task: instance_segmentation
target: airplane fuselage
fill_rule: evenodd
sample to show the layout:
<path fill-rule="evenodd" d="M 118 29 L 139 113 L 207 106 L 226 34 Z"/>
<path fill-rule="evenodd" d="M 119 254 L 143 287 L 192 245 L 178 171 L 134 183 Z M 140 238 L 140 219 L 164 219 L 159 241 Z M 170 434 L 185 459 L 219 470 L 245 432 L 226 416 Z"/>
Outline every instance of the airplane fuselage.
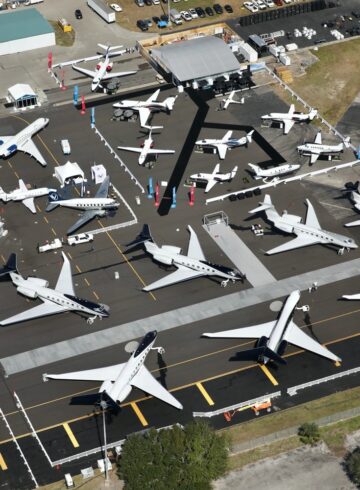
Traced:
<path fill-rule="evenodd" d="M 115 199 L 109 198 L 73 198 L 75 199 L 62 200 L 56 201 L 56 204 L 61 206 L 66 207 L 84 210 L 90 210 L 113 209 L 119 207 L 119 203 L 114 200 Z"/>
<path fill-rule="evenodd" d="M 274 177 L 291 173 L 300 168 L 300 165 L 285 164 L 280 166 L 269 169 L 262 169 L 259 167 L 256 168 L 256 171 L 252 166 L 252 168 L 255 173 L 255 179 L 258 179 L 270 177 Z"/>
<path fill-rule="evenodd" d="M 306 143 L 306 144 L 298 146 L 297 148 L 299 153 L 301 153 L 307 155 L 311 155 L 312 153 L 329 154 L 334 154 L 339 153 L 343 151 L 344 147 L 343 142 L 338 145 L 325 145 L 313 143 Z"/>
<path fill-rule="evenodd" d="M 15 153 L 18 149 L 20 147 L 34 135 L 42 129 L 48 124 L 49 120 L 48 118 L 39 118 L 18 133 L 10 138 L 6 143 L 0 140 L 0 156 L 5 158 Z"/>
<path fill-rule="evenodd" d="M 210 180 L 214 180 L 220 182 L 228 181 L 232 180 L 232 173 L 222 174 L 217 174 L 215 175 L 207 173 L 197 173 L 199 174 L 194 174 L 190 176 L 190 179 L 195 180 L 206 182 Z"/>
<path fill-rule="evenodd" d="M 49 192 L 54 191 L 56 190 L 54 189 L 42 188 L 38 188 L 36 189 L 32 189 L 25 192 L 18 189 L 13 191 L 9 193 L 1 193 L 0 191 L 0 199 L 1 199 L 6 202 L 9 201 L 21 201 L 26 199 L 39 197 L 43 196 L 48 195 Z"/>
<path fill-rule="evenodd" d="M 308 114 L 300 113 L 295 113 L 291 114 L 285 113 L 270 113 L 269 115 L 263 116 L 262 117 L 263 120 L 271 120 L 275 122 L 282 122 L 286 120 L 291 120 L 297 122 L 307 121 L 309 120 L 309 116 Z"/>
<path fill-rule="evenodd" d="M 166 109 L 165 104 L 162 102 L 151 102 L 141 101 L 129 100 L 125 100 L 118 103 L 114 104 L 114 107 L 125 109 L 129 109 L 138 110 L 142 108 L 146 108 L 152 111 Z"/>

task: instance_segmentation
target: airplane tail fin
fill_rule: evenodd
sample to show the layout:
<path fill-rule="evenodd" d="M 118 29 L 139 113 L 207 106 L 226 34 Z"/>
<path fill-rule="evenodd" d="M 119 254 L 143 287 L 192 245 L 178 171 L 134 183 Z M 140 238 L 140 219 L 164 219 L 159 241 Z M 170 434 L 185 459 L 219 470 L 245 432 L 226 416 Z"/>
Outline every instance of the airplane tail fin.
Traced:
<path fill-rule="evenodd" d="M 252 170 L 255 174 L 256 175 L 258 175 L 261 170 L 260 167 L 254 164 L 250 163 L 248 163 L 248 165 Z"/>
<path fill-rule="evenodd" d="M 246 137 L 247 143 L 251 143 L 252 141 L 252 136 L 254 132 L 254 130 L 250 131 L 249 133 L 247 133 Z"/>
<path fill-rule="evenodd" d="M 287 364 L 285 360 L 275 352 L 266 346 L 263 346 L 238 352 L 236 355 L 236 360 L 255 360 L 258 362 L 263 363 L 265 358 L 270 359 L 279 364 Z"/>
<path fill-rule="evenodd" d="M 351 139 L 350 137 L 346 137 L 345 139 L 344 137 L 343 143 L 344 141 L 344 146 L 347 148 L 349 148 L 351 143 Z"/>
<path fill-rule="evenodd" d="M 18 272 L 17 267 L 17 257 L 15 253 L 11 253 L 7 262 L 4 267 L 0 269 L 0 277 L 4 277 L 11 273 L 12 272 Z"/>
<path fill-rule="evenodd" d="M 0 199 L 4 201 L 7 201 L 7 197 L 6 199 L 7 193 L 2 189 L 4 188 L 0 187 Z"/>
<path fill-rule="evenodd" d="M 165 99 L 164 103 L 166 107 L 169 112 L 173 109 L 175 102 L 177 98 L 177 96 L 173 96 L 175 97 L 169 97 Z"/>
<path fill-rule="evenodd" d="M 309 120 L 312 121 L 317 115 L 318 114 L 318 110 L 316 109 L 311 109 L 309 113 Z"/>
<path fill-rule="evenodd" d="M 250 214 L 253 214 L 273 208 L 273 203 L 272 203 L 270 195 L 266 194 L 263 202 L 260 202 L 258 207 L 253 209 L 254 210 L 249 211 Z"/>
<path fill-rule="evenodd" d="M 58 201 L 62 200 L 62 198 L 57 191 L 53 191 L 48 194 L 48 205 L 46 209 L 47 212 L 51 211 L 57 207 L 59 206 Z"/>
<path fill-rule="evenodd" d="M 235 166 L 231 172 L 231 179 L 233 179 L 236 175 L 238 168 L 238 166 Z"/>
<path fill-rule="evenodd" d="M 152 238 L 149 226 L 146 224 L 144 224 L 142 230 L 139 235 L 137 235 L 135 239 L 127 244 L 126 245 L 126 252 L 127 252 L 142 245 L 145 242 L 149 241 L 154 242 L 153 238 Z"/>

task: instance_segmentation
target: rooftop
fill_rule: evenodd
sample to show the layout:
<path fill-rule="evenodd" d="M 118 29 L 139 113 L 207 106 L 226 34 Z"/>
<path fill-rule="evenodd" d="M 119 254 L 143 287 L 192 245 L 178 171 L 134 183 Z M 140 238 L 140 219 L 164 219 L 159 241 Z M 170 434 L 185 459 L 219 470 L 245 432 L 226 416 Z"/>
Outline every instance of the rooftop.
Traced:
<path fill-rule="evenodd" d="M 52 27 L 42 15 L 34 8 L 25 8 L 20 10 L 0 13 L 0 43 L 8 42 L 12 40 L 21 39 L 54 32 Z"/>

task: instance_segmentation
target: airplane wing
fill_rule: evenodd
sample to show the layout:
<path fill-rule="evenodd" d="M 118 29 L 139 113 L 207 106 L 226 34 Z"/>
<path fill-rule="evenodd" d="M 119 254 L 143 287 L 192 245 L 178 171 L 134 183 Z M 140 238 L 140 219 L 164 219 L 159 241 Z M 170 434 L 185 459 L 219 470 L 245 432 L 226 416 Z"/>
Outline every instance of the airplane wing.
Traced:
<path fill-rule="evenodd" d="M 96 76 L 96 72 L 94 71 L 79 67 L 75 65 L 72 65 L 72 68 L 77 71 L 82 73 L 92 78 L 94 78 Z"/>
<path fill-rule="evenodd" d="M 0 136 L 0 142 L 1 142 L 0 144 L 6 143 L 9 139 L 13 137 L 14 136 Z"/>
<path fill-rule="evenodd" d="M 26 198 L 28 199 L 23 199 L 22 202 L 32 213 L 36 214 L 36 210 L 34 202 L 34 198 Z"/>
<path fill-rule="evenodd" d="M 159 95 L 160 91 L 160 89 L 158 89 L 145 101 L 148 103 L 150 103 L 156 101 Z"/>
<path fill-rule="evenodd" d="M 316 162 L 320 155 L 320 152 L 312 150 L 312 152 L 310 156 L 310 163 L 313 164 Z"/>
<path fill-rule="evenodd" d="M 298 236 L 294 239 L 284 244 L 274 248 L 266 252 L 267 255 L 270 255 L 278 253 L 308 246 L 315 244 L 320 243 L 315 237 L 301 235 L 299 236 Z"/>
<path fill-rule="evenodd" d="M 295 121 L 293 120 L 289 120 L 287 119 L 283 121 L 284 127 L 284 133 L 285 135 L 288 134 L 291 129 L 295 123 Z"/>
<path fill-rule="evenodd" d="M 341 362 L 341 359 L 319 343 L 313 339 L 305 333 L 292 321 L 291 321 L 289 326 L 286 330 L 283 339 L 294 345 L 303 349 L 314 353 L 327 358 L 331 360 Z"/>
<path fill-rule="evenodd" d="M 0 322 L 0 325 L 3 326 L 24 321 L 41 317 L 55 314 L 67 311 L 65 307 L 56 304 L 48 301 L 44 301 L 44 303 L 40 305 L 36 306 L 21 313 L 8 318 Z"/>
<path fill-rule="evenodd" d="M 291 116 L 294 114 L 295 110 L 295 106 L 294 104 L 290 104 L 292 105 L 290 106 L 288 114 Z"/>
<path fill-rule="evenodd" d="M 316 134 L 316 136 L 314 142 L 316 144 L 317 144 L 321 145 L 322 143 L 322 135 L 320 131 Z"/>
<path fill-rule="evenodd" d="M 179 267 L 176 271 L 159 280 L 154 282 L 147 286 L 143 288 L 143 291 L 149 292 L 150 291 L 185 281 L 206 275 L 205 272 L 192 270 L 185 267 Z"/>
<path fill-rule="evenodd" d="M 147 126 L 146 125 L 146 124 L 151 112 L 150 109 L 146 108 L 140 108 L 139 111 L 140 123 L 141 127 Z"/>
<path fill-rule="evenodd" d="M 146 153 L 149 154 L 171 154 L 175 153 L 175 150 L 153 149 L 148 149 Z"/>
<path fill-rule="evenodd" d="M 139 370 L 132 380 L 130 384 L 141 390 L 173 406 L 178 409 L 182 409 L 183 407 L 181 403 L 158 382 L 144 365 L 139 369 Z"/>
<path fill-rule="evenodd" d="M 21 191 L 25 191 L 26 192 L 28 190 L 23 180 L 21 179 L 19 179 L 19 188 Z"/>
<path fill-rule="evenodd" d="M 61 374 L 46 374 L 46 378 L 55 379 L 73 380 L 94 381 L 104 381 L 109 380 L 114 381 L 119 375 L 126 363 L 121 363 L 123 364 L 118 364 L 101 368 L 86 370 Z"/>
<path fill-rule="evenodd" d="M 97 210 L 89 210 L 84 212 L 80 219 L 75 222 L 67 231 L 67 235 L 71 234 L 85 224 L 96 217 L 98 212 Z"/>
<path fill-rule="evenodd" d="M 227 132 L 222 139 L 223 143 L 224 142 L 231 138 L 232 134 L 232 130 L 231 130 Z"/>
<path fill-rule="evenodd" d="M 205 193 L 209 192 L 216 184 L 218 181 L 214 179 L 209 179 L 206 186 L 205 191 Z"/>
<path fill-rule="evenodd" d="M 55 288 L 58 291 L 65 294 L 75 295 L 72 278 L 71 267 L 69 260 L 64 252 L 62 252 L 63 260 L 64 260 L 63 265 L 58 278 Z"/>
<path fill-rule="evenodd" d="M 217 144 L 216 146 L 218 151 L 219 157 L 221 160 L 225 159 L 226 153 L 226 152 L 228 148 L 226 144 Z"/>
<path fill-rule="evenodd" d="M 189 241 L 188 250 L 187 256 L 191 258 L 205 261 L 206 259 L 196 234 L 190 225 L 188 225 L 188 229 L 190 233 L 190 237 Z"/>
<path fill-rule="evenodd" d="M 135 71 L 129 71 L 127 72 L 106 72 L 103 77 L 102 80 L 106 80 L 117 77 L 121 77 L 129 75 L 134 74 L 137 72 Z"/>
<path fill-rule="evenodd" d="M 129 151 L 133 152 L 140 153 L 142 152 L 142 148 L 132 147 L 126 147 L 118 146 L 118 149 Z"/>
<path fill-rule="evenodd" d="M 206 333 L 202 334 L 203 337 L 220 338 L 253 338 L 270 337 L 271 333 L 277 322 L 277 320 L 272 321 L 256 325 L 249 327 L 240 328 L 229 330 L 212 333 Z"/>
<path fill-rule="evenodd" d="M 106 198 L 108 195 L 108 191 L 110 182 L 110 178 L 108 175 L 101 184 L 96 193 L 95 197 L 98 198 Z"/>
<path fill-rule="evenodd" d="M 43 157 L 32 140 L 30 138 L 18 147 L 18 150 L 28 154 L 35 158 L 42 166 L 46 166 L 47 164 Z"/>
<path fill-rule="evenodd" d="M 305 224 L 312 227 L 316 228 L 320 230 L 321 228 L 320 224 L 317 217 L 314 209 L 311 203 L 308 199 L 306 199 L 306 203 L 308 207 L 307 212 Z"/>

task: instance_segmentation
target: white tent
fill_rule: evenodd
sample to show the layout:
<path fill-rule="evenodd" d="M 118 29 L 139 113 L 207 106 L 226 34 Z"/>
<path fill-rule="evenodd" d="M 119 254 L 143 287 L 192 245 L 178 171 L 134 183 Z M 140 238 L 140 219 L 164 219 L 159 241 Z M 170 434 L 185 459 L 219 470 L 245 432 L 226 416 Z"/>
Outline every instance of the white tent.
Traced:
<path fill-rule="evenodd" d="M 34 107 L 38 105 L 38 100 L 37 96 L 33 90 L 30 85 L 18 83 L 8 88 L 8 94 L 10 101 L 14 103 L 14 105 L 17 109 L 21 109 L 30 107 Z"/>
<path fill-rule="evenodd" d="M 69 161 L 63 165 L 55 167 L 54 177 L 58 179 L 62 187 L 68 183 L 73 180 L 77 183 L 85 182 L 84 173 L 78 164 L 78 163 Z"/>

